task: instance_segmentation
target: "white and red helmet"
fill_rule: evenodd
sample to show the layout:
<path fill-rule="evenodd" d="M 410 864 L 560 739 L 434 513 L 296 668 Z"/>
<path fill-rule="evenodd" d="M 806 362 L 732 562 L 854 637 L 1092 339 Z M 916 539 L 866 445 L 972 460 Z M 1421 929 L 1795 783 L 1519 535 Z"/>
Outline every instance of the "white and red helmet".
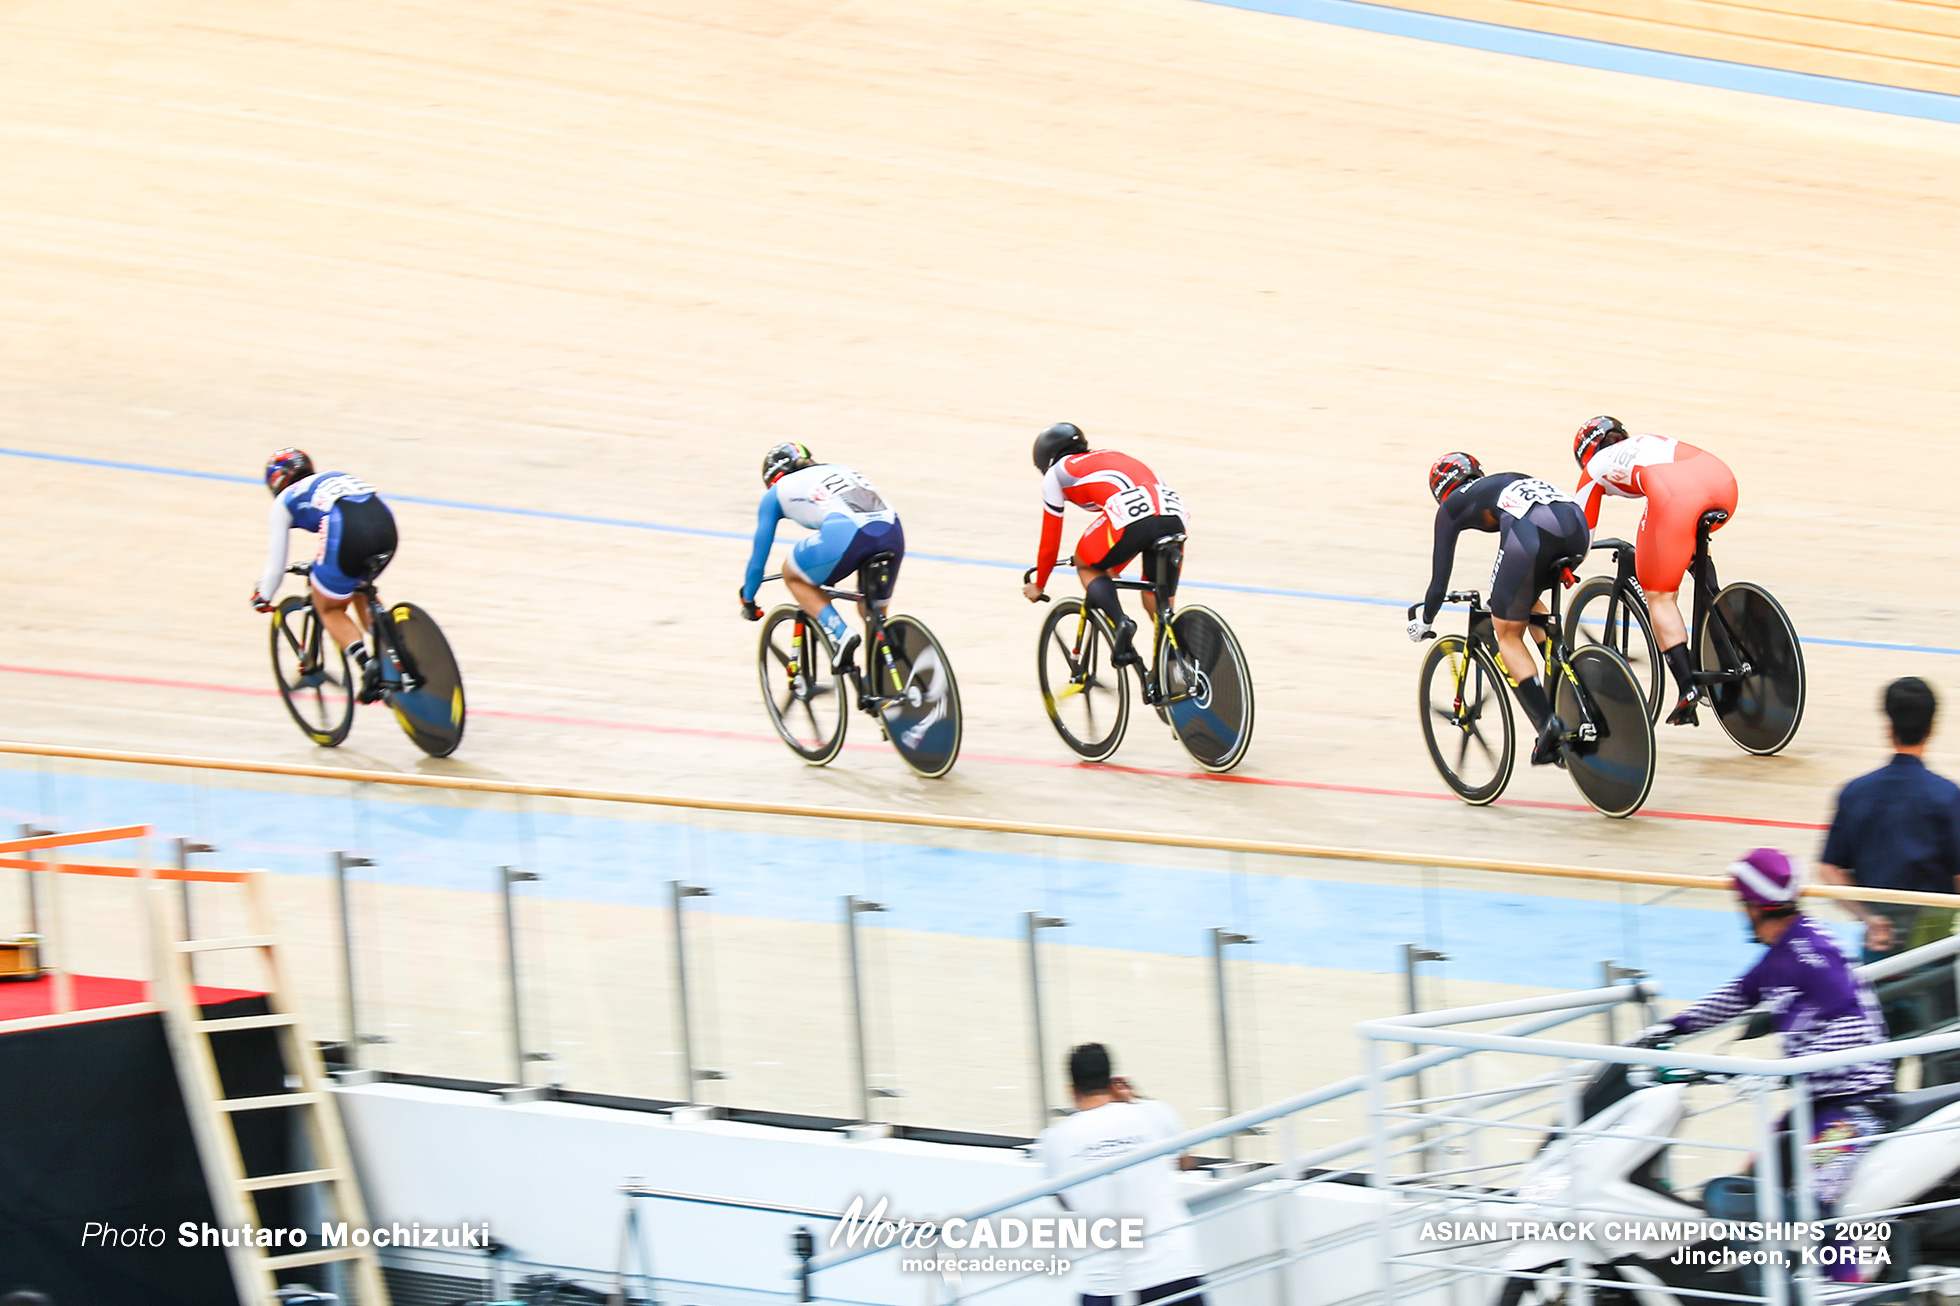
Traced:
<path fill-rule="evenodd" d="M 1803 876 L 1799 867 L 1785 854 L 1775 848 L 1758 848 L 1750 851 L 1728 868 L 1732 888 L 1747 904 L 1771 910 L 1793 908 L 1803 889 Z"/>

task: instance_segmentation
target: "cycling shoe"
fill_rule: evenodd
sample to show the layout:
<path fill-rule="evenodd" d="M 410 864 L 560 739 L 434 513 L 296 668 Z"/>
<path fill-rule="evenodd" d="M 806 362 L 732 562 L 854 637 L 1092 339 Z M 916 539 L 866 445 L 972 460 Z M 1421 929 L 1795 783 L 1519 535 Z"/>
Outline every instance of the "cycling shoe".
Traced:
<path fill-rule="evenodd" d="M 1111 659 L 1113 665 L 1137 667 L 1140 671 L 1143 665 L 1142 658 L 1134 651 L 1134 639 L 1137 628 L 1136 622 L 1126 617 L 1116 627 Z"/>
<path fill-rule="evenodd" d="M 1557 715 L 1550 716 L 1541 728 L 1534 744 L 1530 760 L 1533 766 L 1553 764 L 1563 765 L 1562 744 L 1566 728 Z"/>
<path fill-rule="evenodd" d="M 1667 718 L 1667 724 L 1699 726 L 1698 708 L 1705 700 L 1705 695 L 1699 686 L 1693 686 L 1680 699 Z"/>

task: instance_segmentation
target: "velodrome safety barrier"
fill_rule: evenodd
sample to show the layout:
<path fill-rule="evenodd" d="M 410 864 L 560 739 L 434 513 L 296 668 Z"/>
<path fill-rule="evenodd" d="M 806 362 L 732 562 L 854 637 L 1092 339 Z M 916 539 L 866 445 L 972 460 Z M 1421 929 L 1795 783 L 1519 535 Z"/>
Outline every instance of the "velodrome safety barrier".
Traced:
<path fill-rule="evenodd" d="M 365 1068 L 491 1083 L 550 1083 L 585 1092 L 1025 1138 L 1064 1099 L 1058 1066 L 1071 1043 L 1105 1040 L 1133 1079 L 1199 1124 L 1352 1070 L 1354 1022 L 1404 1010 L 1594 987 L 1607 961 L 1653 973 L 1681 1000 L 1724 981 L 1752 956 L 1720 880 L 1703 876 L 915 813 L 747 803 L 442 776 L 0 742 L 0 811 L 16 822 L 62 830 L 141 823 L 211 845 L 218 865 L 264 868 L 307 1024 Z M 87 884 L 70 886 L 63 965 L 86 975 L 128 975 L 142 940 L 119 927 L 109 899 L 92 915 Z M 1960 897 L 1815 886 L 1810 896 L 1960 907 Z M 193 899 L 200 933 L 227 932 L 223 902 Z M 22 928 L 20 895 L 0 888 L 0 935 Z M 1359 1122 L 1332 1115 L 1303 1125 L 1339 1138 Z M 212 957 L 199 983 L 242 982 Z"/>

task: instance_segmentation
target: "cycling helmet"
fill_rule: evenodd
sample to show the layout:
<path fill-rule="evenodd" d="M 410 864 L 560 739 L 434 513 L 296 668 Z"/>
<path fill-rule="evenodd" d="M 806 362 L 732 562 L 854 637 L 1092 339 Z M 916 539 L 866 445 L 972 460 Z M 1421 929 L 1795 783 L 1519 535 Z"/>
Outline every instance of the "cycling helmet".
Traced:
<path fill-rule="evenodd" d="M 1783 852 L 1773 848 L 1756 848 L 1728 867 L 1731 886 L 1747 905 L 1775 912 L 1793 911 L 1803 886 L 1801 870 Z"/>
<path fill-rule="evenodd" d="M 269 491 L 276 495 L 294 483 L 314 474 L 315 470 L 309 456 L 302 450 L 289 447 L 276 452 L 267 462 L 264 474 Z"/>
<path fill-rule="evenodd" d="M 1465 452 L 1452 452 L 1444 455 L 1433 464 L 1429 472 L 1429 486 L 1433 496 L 1440 505 L 1455 488 L 1482 477 L 1485 473 L 1475 458 Z"/>
<path fill-rule="evenodd" d="M 1086 437 L 1082 431 L 1072 423 L 1060 422 L 1046 429 L 1037 436 L 1033 446 L 1033 460 L 1037 470 L 1046 473 L 1053 464 L 1070 455 L 1087 452 L 1089 447 Z"/>
<path fill-rule="evenodd" d="M 810 450 L 800 443 L 788 442 L 773 447 L 765 455 L 762 466 L 762 476 L 765 486 L 771 486 L 784 475 L 817 464 Z"/>
<path fill-rule="evenodd" d="M 1588 463 L 1593 455 L 1601 449 L 1629 438 L 1629 434 L 1619 419 L 1609 416 L 1599 416 L 1590 420 L 1581 427 L 1574 437 L 1573 451 L 1576 460 L 1582 468 Z"/>

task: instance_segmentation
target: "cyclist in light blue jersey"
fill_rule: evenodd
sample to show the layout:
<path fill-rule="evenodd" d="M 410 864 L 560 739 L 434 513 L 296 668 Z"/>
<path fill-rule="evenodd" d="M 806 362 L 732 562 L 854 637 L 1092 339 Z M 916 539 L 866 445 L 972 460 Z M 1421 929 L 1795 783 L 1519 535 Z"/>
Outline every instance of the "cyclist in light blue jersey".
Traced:
<path fill-rule="evenodd" d="M 365 650 L 365 609 L 354 602 L 360 582 L 378 576 L 391 559 L 399 541 L 393 516 L 374 488 L 356 476 L 340 472 L 316 473 L 307 453 L 290 447 L 274 454 L 266 465 L 265 480 L 274 497 L 270 518 L 266 568 L 252 595 L 252 606 L 263 614 L 275 611 L 275 596 L 285 574 L 291 530 L 302 530 L 317 535 L 318 544 L 309 579 L 313 606 L 326 630 L 361 670 L 360 702 L 369 703 L 380 699 L 379 669 Z"/>
<path fill-rule="evenodd" d="M 896 554 L 880 593 L 861 585 L 866 601 L 888 605 L 905 545 L 899 517 L 864 476 L 843 464 L 819 463 L 804 444 L 786 443 L 768 450 L 761 471 L 766 490 L 760 501 L 751 555 L 739 594 L 744 617 L 758 621 L 764 612 L 754 601 L 780 520 L 787 518 L 815 533 L 798 542 L 783 561 L 782 578 L 801 609 L 818 623 L 831 650 L 835 667 L 848 666 L 862 637 L 843 620 L 823 590 L 857 573 L 873 554 Z"/>

